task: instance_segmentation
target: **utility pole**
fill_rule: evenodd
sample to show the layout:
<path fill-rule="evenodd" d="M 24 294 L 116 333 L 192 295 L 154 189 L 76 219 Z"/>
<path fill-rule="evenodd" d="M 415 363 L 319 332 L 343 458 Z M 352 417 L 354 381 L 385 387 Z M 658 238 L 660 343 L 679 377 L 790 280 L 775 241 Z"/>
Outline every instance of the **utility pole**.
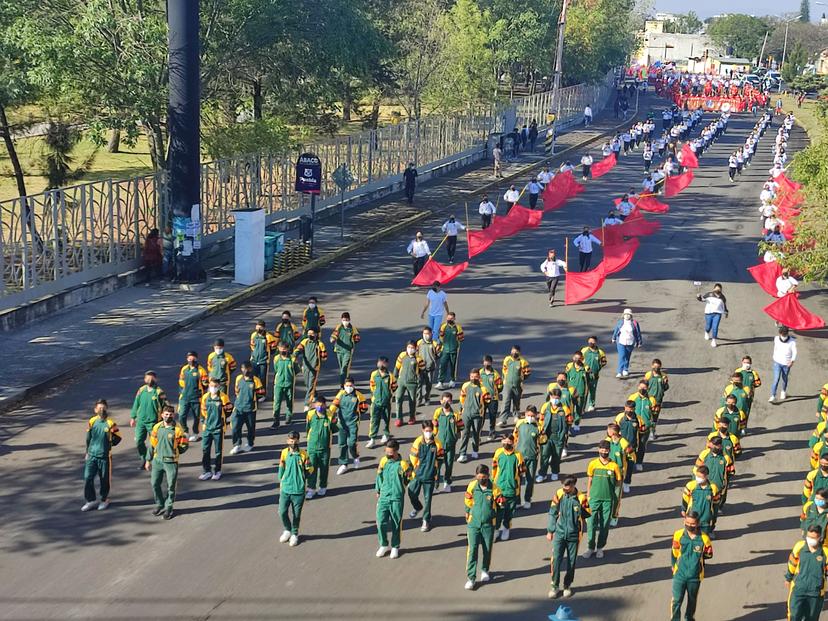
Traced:
<path fill-rule="evenodd" d="M 763 66 L 764 51 L 765 51 L 767 41 L 769 33 L 769 31 L 766 31 L 762 46 L 758 60 L 757 65 L 759 66 Z"/>
<path fill-rule="evenodd" d="M 556 48 L 555 69 L 552 98 L 555 108 L 555 118 L 553 122 L 553 134 L 551 153 L 550 155 L 554 155 L 555 141 L 557 132 L 554 126 L 554 123 L 559 121 L 560 117 L 561 104 L 559 95 L 562 76 L 562 63 L 566 17 L 566 11 L 568 6 L 569 0 L 562 0 L 562 6 L 558 24 L 558 39 Z"/>
<path fill-rule="evenodd" d="M 192 283 L 204 281 L 204 272 L 200 263 L 201 231 L 200 182 L 200 81 L 199 0 L 167 0 L 168 43 L 169 49 L 169 89 L 168 124 L 169 137 L 168 182 L 169 209 L 172 217 L 173 251 L 173 279 L 179 282 Z"/>

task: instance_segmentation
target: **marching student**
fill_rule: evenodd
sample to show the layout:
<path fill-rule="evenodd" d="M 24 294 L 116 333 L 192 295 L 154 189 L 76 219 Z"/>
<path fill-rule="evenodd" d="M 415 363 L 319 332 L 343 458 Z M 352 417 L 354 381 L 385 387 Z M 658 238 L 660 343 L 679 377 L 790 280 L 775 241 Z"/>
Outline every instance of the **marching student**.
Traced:
<path fill-rule="evenodd" d="M 279 539 L 280 543 L 288 543 L 292 547 L 299 544 L 299 529 L 303 506 L 306 496 L 308 477 L 313 471 L 313 467 L 305 450 L 299 448 L 299 433 L 291 430 L 287 435 L 287 447 L 283 449 L 280 455 L 278 474 L 279 490 L 279 514 L 285 529 Z"/>
<path fill-rule="evenodd" d="M 488 466 L 484 464 L 478 464 L 475 470 L 475 477 L 467 487 L 464 498 L 467 532 L 467 581 L 464 588 L 472 591 L 475 587 L 477 576 L 477 568 L 480 548 L 482 548 L 482 557 L 480 577 L 480 583 L 490 582 L 489 572 L 494 538 L 494 529 L 498 512 L 504 501 L 502 494 L 498 487 L 492 483 L 489 477 L 490 472 Z"/>

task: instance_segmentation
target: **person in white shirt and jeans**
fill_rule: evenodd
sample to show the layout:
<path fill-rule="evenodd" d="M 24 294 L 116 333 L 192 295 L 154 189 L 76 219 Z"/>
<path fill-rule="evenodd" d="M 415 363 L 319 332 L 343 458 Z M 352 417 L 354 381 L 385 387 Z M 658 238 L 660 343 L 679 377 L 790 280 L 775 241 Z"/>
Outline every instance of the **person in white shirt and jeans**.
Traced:
<path fill-rule="evenodd" d="M 592 123 L 593 119 L 593 114 L 591 106 L 588 104 L 584 109 L 584 127 L 588 127 Z"/>
<path fill-rule="evenodd" d="M 444 312 L 448 313 L 450 312 L 445 291 L 441 290 L 441 282 L 435 281 L 427 294 L 427 301 L 421 313 L 421 319 L 425 318 L 425 314 L 428 310 L 428 325 L 430 326 L 435 341 L 439 342 L 439 331 L 443 321 Z"/>
<path fill-rule="evenodd" d="M 548 251 L 547 259 L 540 265 L 540 269 L 546 278 L 546 285 L 548 290 L 549 300 L 549 307 L 553 306 L 557 287 L 561 274 L 567 271 L 566 263 L 556 257 L 556 252 L 553 248 Z"/>
<path fill-rule="evenodd" d="M 481 217 L 481 223 L 482 229 L 486 229 L 491 225 L 493 217 L 496 213 L 496 206 L 489 200 L 488 196 L 484 195 L 479 205 L 479 213 Z"/>
<path fill-rule="evenodd" d="M 456 221 L 455 216 L 451 215 L 447 221 L 442 226 L 442 231 L 446 236 L 446 245 L 449 263 L 453 263 L 456 250 L 458 232 L 467 229 L 462 223 Z"/>
<path fill-rule="evenodd" d="M 697 299 L 705 303 L 705 329 L 704 336 L 705 340 L 711 340 L 711 346 L 716 348 L 717 344 L 718 330 L 720 322 L 723 316 L 727 317 L 729 312 L 726 305 L 726 298 L 722 291 L 722 284 L 716 283 L 713 288 L 713 291 L 701 295 L 697 295 Z"/>
<path fill-rule="evenodd" d="M 582 272 L 589 270 L 590 268 L 593 249 L 593 244 L 601 245 L 601 241 L 591 234 L 589 227 L 584 227 L 582 234 L 576 237 L 572 242 L 579 251 L 579 270 Z"/>
<path fill-rule="evenodd" d="M 407 248 L 407 252 L 413 259 L 413 272 L 415 277 L 416 277 L 425 264 L 430 254 L 430 250 L 428 244 L 423 238 L 422 232 L 418 231 L 415 236 L 415 239 L 410 242 Z"/>
<path fill-rule="evenodd" d="M 582 173 L 582 179 L 587 180 L 590 176 L 591 167 L 593 163 L 593 157 L 588 153 L 581 157 Z"/>
<path fill-rule="evenodd" d="M 789 329 L 785 326 L 780 326 L 778 330 L 778 335 L 774 338 L 773 361 L 773 382 L 771 388 L 771 393 L 768 400 L 770 402 L 775 402 L 777 389 L 781 383 L 780 400 L 785 400 L 790 370 L 797 357 L 797 352 L 796 339 L 789 335 Z"/>

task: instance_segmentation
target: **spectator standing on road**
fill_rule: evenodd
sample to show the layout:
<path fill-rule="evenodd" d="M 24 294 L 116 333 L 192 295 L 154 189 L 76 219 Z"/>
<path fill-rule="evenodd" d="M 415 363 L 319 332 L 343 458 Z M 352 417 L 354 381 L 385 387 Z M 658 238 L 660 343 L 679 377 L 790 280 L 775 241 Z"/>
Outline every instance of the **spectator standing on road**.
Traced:
<path fill-rule="evenodd" d="M 582 234 L 576 237 L 573 241 L 574 246 L 579 250 L 579 270 L 582 272 L 589 270 L 591 263 L 593 248 L 593 244 L 601 245 L 601 241 L 591 233 L 589 227 L 583 227 Z"/>
<path fill-rule="evenodd" d="M 584 109 L 584 127 L 588 127 L 592 124 L 593 118 L 593 114 L 592 109 L 590 104 L 587 104 Z"/>
<path fill-rule="evenodd" d="M 427 301 L 421 313 L 421 319 L 425 318 L 426 311 L 428 314 L 428 324 L 433 335 L 439 335 L 439 331 L 443 321 L 444 312 L 449 314 L 450 310 L 447 301 L 447 295 L 441 288 L 441 282 L 435 281 L 427 294 Z"/>
<path fill-rule="evenodd" d="M 80 510 L 85 512 L 94 508 L 98 510 L 108 509 L 111 478 L 111 454 L 112 448 L 120 443 L 121 438 L 117 424 L 108 414 L 108 405 L 106 399 L 98 399 L 95 404 L 95 415 L 89 419 L 86 437 L 86 449 L 84 467 L 84 489 L 85 503 Z M 95 487 L 95 478 L 100 479 L 100 502 L 98 502 Z"/>
<path fill-rule="evenodd" d="M 768 400 L 770 402 L 775 402 L 777 390 L 781 384 L 780 401 L 786 400 L 786 391 L 789 379 L 789 373 L 797 357 L 797 352 L 796 337 L 790 336 L 788 327 L 784 326 L 780 326 L 778 330 L 778 335 L 774 338 L 773 361 L 773 381 L 771 387 L 771 393 Z"/>
<path fill-rule="evenodd" d="M 718 330 L 721 319 L 728 316 L 728 310 L 725 297 L 722 291 L 722 285 L 716 282 L 712 291 L 704 294 L 697 295 L 698 300 L 705 303 L 705 327 L 704 338 L 711 341 L 711 347 L 717 347 Z"/>
<path fill-rule="evenodd" d="M 446 237 L 446 246 L 449 263 L 453 263 L 457 245 L 458 232 L 466 229 L 465 225 L 456 221 L 455 215 L 451 215 L 447 221 L 443 224 L 441 228 Z"/>
<path fill-rule="evenodd" d="M 561 274 L 567 271 L 567 266 L 565 262 L 556 258 L 556 251 L 549 248 L 546 260 L 540 265 L 540 269 L 546 278 L 546 283 L 549 299 L 549 306 L 552 307 L 554 303 L 554 299 Z"/>
<path fill-rule="evenodd" d="M 479 205 L 479 213 L 481 217 L 481 226 L 484 230 L 490 226 L 493 218 L 496 213 L 496 207 L 489 199 L 487 195 L 484 195 Z"/>
<path fill-rule="evenodd" d="M 403 174 L 405 194 L 408 203 L 413 203 L 413 199 L 415 191 L 416 181 L 418 174 L 413 162 L 410 161 Z"/>
<path fill-rule="evenodd" d="M 516 189 L 515 185 L 510 185 L 509 189 L 504 193 L 503 198 L 506 205 L 506 213 L 508 214 L 510 210 L 517 202 L 520 196 L 520 193 Z"/>
<path fill-rule="evenodd" d="M 588 153 L 582 156 L 580 161 L 582 166 L 582 178 L 585 182 L 590 177 L 590 173 L 591 167 L 593 163 L 593 157 Z"/>
<path fill-rule="evenodd" d="M 631 356 L 634 348 L 640 348 L 643 343 L 641 329 L 637 321 L 633 317 L 632 309 L 625 308 L 623 312 L 622 318 L 618 320 L 615 326 L 612 337 L 611 342 L 616 344 L 619 357 L 616 378 L 628 377 L 629 373 L 629 368 Z"/>
<path fill-rule="evenodd" d="M 492 152 L 493 160 L 493 175 L 497 178 L 502 178 L 502 167 L 503 151 L 499 144 L 494 147 Z"/>
<path fill-rule="evenodd" d="M 407 253 L 413 258 L 413 274 L 416 277 L 422 269 L 430 255 L 430 249 L 428 243 L 424 240 L 422 232 L 418 231 L 415 236 L 415 239 L 410 242 L 407 248 Z"/>

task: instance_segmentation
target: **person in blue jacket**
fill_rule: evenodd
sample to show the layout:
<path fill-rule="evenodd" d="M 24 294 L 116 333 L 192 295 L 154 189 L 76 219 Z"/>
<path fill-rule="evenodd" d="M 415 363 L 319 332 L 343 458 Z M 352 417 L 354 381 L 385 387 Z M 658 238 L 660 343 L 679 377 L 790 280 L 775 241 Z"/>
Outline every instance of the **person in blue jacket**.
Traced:
<path fill-rule="evenodd" d="M 616 378 L 626 378 L 629 374 L 629 368 L 631 356 L 634 348 L 640 348 L 643 344 L 640 326 L 633 316 L 631 309 L 625 307 L 622 318 L 617 321 L 612 336 L 612 342 L 616 344 L 618 355 L 618 364 Z"/>

